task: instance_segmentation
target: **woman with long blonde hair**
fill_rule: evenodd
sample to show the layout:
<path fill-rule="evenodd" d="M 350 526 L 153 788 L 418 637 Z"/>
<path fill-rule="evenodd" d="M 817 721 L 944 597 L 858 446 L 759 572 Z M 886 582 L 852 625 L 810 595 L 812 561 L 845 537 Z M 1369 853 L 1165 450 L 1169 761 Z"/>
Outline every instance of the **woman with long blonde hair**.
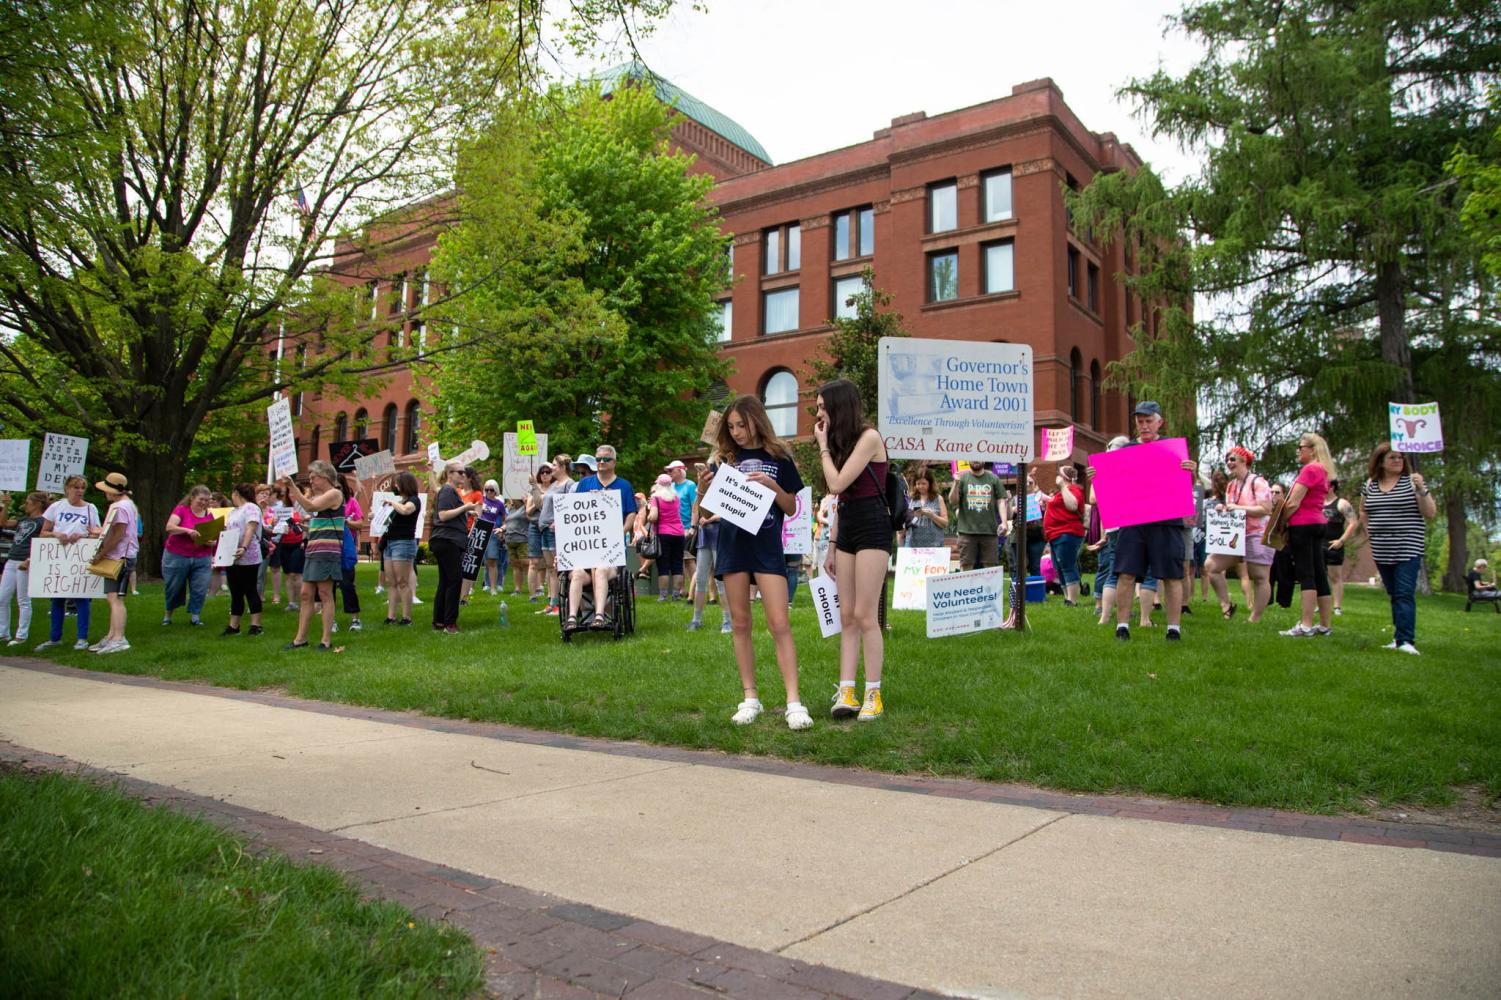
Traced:
<path fill-rule="evenodd" d="M 1293 512 L 1289 521 L 1288 542 L 1301 592 L 1301 620 L 1299 624 L 1279 634 L 1290 637 L 1310 637 L 1331 634 L 1332 599 L 1322 548 L 1326 530 L 1324 506 L 1330 483 L 1337 475 L 1327 443 L 1320 435 L 1310 432 L 1301 435 L 1297 449 L 1301 468 L 1289 494 L 1288 505 Z M 1315 610 L 1320 621 L 1314 625 Z"/>

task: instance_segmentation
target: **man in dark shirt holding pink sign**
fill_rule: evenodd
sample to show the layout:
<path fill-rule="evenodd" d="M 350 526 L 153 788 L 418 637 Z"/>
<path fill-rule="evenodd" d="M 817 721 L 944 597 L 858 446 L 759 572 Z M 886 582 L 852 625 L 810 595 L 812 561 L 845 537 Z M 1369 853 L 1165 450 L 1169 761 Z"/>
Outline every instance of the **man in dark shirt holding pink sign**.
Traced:
<path fill-rule="evenodd" d="M 1149 571 L 1162 583 L 1161 599 L 1167 618 L 1166 640 L 1179 641 L 1183 601 L 1184 519 L 1196 516 L 1193 482 L 1196 463 L 1188 458 L 1185 439 L 1160 439 L 1164 420 L 1158 403 L 1144 400 L 1133 410 L 1137 436 L 1136 446 L 1091 456 L 1089 470 L 1104 529 L 1119 528 L 1114 556 L 1118 591 L 1116 639 L 1126 642 L 1130 637 L 1129 620 L 1135 583 Z"/>

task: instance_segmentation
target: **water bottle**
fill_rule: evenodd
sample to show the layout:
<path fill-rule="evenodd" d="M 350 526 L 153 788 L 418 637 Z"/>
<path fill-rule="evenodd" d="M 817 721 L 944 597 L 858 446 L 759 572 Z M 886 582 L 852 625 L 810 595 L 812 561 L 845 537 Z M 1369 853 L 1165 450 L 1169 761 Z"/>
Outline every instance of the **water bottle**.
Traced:
<path fill-rule="evenodd" d="M 502 628 L 508 627 L 508 606 L 506 602 L 502 601 L 499 608 L 499 623 Z"/>

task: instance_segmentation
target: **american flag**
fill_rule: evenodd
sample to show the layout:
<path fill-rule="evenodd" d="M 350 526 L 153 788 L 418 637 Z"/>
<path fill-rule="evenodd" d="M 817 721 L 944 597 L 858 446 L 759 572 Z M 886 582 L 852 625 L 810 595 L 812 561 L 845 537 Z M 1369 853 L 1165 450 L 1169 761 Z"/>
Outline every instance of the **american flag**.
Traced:
<path fill-rule="evenodd" d="M 301 185 L 298 185 L 295 192 L 295 201 L 300 212 L 304 215 L 310 214 L 310 206 Z"/>

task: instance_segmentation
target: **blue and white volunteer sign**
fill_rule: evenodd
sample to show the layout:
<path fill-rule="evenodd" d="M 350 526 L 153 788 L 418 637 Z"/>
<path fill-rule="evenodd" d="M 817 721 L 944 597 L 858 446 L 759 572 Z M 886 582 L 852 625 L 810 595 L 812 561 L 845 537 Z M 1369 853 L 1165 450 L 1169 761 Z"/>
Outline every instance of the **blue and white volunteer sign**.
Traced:
<path fill-rule="evenodd" d="M 1035 446 L 1033 426 L 1033 350 L 1026 345 L 883 337 L 879 342 L 878 395 L 878 425 L 891 458 L 961 459 L 1016 463 L 1033 461 Z"/>
<path fill-rule="evenodd" d="M 1004 591 L 1003 568 L 997 567 L 962 572 L 927 577 L 927 637 L 933 638 L 1002 628 L 1004 619 L 1003 596 Z"/>
<path fill-rule="evenodd" d="M 601 490 L 596 492 L 560 494 L 554 499 L 556 548 L 556 563 L 560 570 L 581 570 L 604 566 L 624 566 L 626 562 L 624 535 L 621 528 L 623 518 L 620 494 L 613 490 Z"/>

